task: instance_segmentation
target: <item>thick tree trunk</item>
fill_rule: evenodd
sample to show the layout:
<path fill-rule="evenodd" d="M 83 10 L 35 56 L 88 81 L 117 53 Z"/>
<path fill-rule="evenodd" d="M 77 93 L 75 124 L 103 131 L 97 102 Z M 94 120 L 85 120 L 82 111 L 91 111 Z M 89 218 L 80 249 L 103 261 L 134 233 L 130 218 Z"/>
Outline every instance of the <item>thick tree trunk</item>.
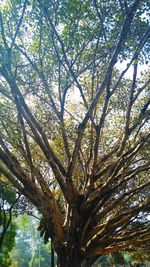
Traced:
<path fill-rule="evenodd" d="M 82 267 L 82 260 L 78 257 L 77 256 L 75 257 L 70 258 L 64 255 L 64 257 L 59 260 L 58 261 L 58 267 Z"/>
<path fill-rule="evenodd" d="M 80 259 L 76 258 L 75 259 L 67 260 L 64 259 L 63 263 L 61 262 L 58 263 L 58 267 L 85 267 L 85 264 L 82 264 L 82 261 Z"/>
<path fill-rule="evenodd" d="M 83 266 L 81 264 L 81 260 L 77 258 L 76 258 L 72 259 L 72 260 L 67 262 L 65 267 L 78 267 L 76 266 L 80 267 Z"/>
<path fill-rule="evenodd" d="M 69 255 L 64 255 L 63 259 L 62 256 L 60 261 L 58 258 L 58 261 L 57 266 L 60 267 L 91 267 L 93 263 L 93 259 L 92 262 L 89 258 L 89 260 L 81 258 L 80 253 L 79 256 L 76 252 L 74 256 L 72 254 L 72 257 L 69 257 Z"/>

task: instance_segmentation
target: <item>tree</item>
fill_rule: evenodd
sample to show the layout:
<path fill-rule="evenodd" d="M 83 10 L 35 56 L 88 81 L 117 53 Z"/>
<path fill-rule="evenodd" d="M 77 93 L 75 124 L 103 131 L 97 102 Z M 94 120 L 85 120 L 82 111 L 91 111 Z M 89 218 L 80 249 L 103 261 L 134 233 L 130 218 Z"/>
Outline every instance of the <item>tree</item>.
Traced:
<path fill-rule="evenodd" d="M 150 102 L 149 93 L 149 71 L 140 75 L 139 71 L 140 65 L 148 63 L 149 57 L 149 45 L 150 29 L 148 24 L 149 12 L 149 4 L 148 0 L 108 1 L 90 0 L 82 1 L 72 0 L 48 1 L 40 0 L 30 1 L 8 0 L 2 4 L 0 20 L 1 26 L 0 65 L 1 83 L 0 87 L 1 97 L 0 114 L 1 118 L 0 153 L 0 170 L 12 185 L 34 205 L 43 216 L 39 228 L 46 241 L 51 238 L 54 249 L 58 257 L 58 266 L 65 267 L 72 266 L 90 266 L 101 255 L 110 253 L 149 243 L 150 231 L 149 218 L 150 198 L 148 192 L 150 184 L 149 177 L 150 162 L 149 155 L 150 138 L 149 129 Z"/>
<path fill-rule="evenodd" d="M 15 210 L 13 210 L 16 203 L 16 194 L 8 188 L 7 189 L 1 181 L 0 182 L 0 261 L 1 267 L 5 267 L 10 266 L 11 260 L 11 258 L 10 253 L 13 248 L 15 244 L 16 226 L 16 224 L 12 221 L 13 211 Z"/>
<path fill-rule="evenodd" d="M 97 263 L 101 265 L 100 266 L 104 267 L 106 266 L 110 266 L 114 265 L 114 266 L 118 265 L 125 266 L 144 266 L 149 263 L 149 255 L 145 255 L 145 250 L 141 251 L 137 250 L 139 249 L 137 247 L 136 250 L 128 252 L 124 251 L 119 252 L 106 255 L 104 255 L 97 260 Z"/>
<path fill-rule="evenodd" d="M 33 216 L 28 216 L 24 214 L 23 216 L 18 216 L 16 220 L 16 223 L 18 227 L 18 230 L 16 236 L 16 243 L 15 247 L 12 252 L 12 256 L 13 262 L 12 267 L 15 266 L 21 267 L 28 266 L 30 267 L 35 266 L 33 267 L 41 266 L 46 267 L 50 266 L 50 243 L 48 243 L 45 247 L 43 240 L 40 236 L 39 232 L 37 232 L 38 220 L 32 217 Z"/>

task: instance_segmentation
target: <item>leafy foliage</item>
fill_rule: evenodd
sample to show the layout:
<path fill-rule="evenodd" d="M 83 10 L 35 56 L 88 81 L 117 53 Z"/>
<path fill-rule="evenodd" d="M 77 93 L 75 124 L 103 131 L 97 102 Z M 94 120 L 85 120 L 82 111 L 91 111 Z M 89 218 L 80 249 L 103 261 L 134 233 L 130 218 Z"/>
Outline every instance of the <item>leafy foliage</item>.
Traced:
<path fill-rule="evenodd" d="M 14 203 L 16 203 L 16 194 L 8 188 L 5 188 L 3 183 L 0 182 L 0 261 L 1 267 L 5 267 L 10 266 L 12 260 L 11 257 L 10 253 L 13 248 L 15 244 L 16 226 L 17 225 L 13 222 L 12 221 L 12 216 Z"/>
<path fill-rule="evenodd" d="M 16 244 L 12 252 L 12 256 L 13 260 L 12 267 L 14 266 L 14 262 L 17 266 L 33 266 L 37 267 L 40 265 L 44 267 L 46 267 L 50 266 L 51 262 L 50 261 L 51 257 L 50 252 L 50 243 L 45 246 L 42 239 L 40 238 L 40 234 L 37 232 L 38 220 L 30 216 L 28 216 L 24 214 L 23 216 L 18 216 L 16 220 L 16 225 L 17 223 L 18 228 L 16 236 Z"/>

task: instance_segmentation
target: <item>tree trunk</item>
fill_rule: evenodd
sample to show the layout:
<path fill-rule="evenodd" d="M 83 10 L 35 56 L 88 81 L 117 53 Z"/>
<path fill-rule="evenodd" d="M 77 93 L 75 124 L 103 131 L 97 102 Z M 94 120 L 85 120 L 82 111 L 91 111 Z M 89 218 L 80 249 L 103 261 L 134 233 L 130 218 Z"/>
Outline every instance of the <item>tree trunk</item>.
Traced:
<path fill-rule="evenodd" d="M 61 256 L 61 260 L 58 259 L 58 261 L 57 266 L 60 267 L 91 267 L 93 263 L 93 261 L 87 260 L 80 257 L 82 256 L 78 255 L 77 254 L 76 252 L 75 255 L 76 256 L 68 257 L 68 254 L 65 258 L 65 254 L 63 258 Z"/>
<path fill-rule="evenodd" d="M 64 261 L 63 263 L 59 262 L 57 266 L 60 267 L 85 267 L 85 265 L 82 265 L 82 264 L 81 260 L 80 260 L 76 258 L 76 259 L 71 260 L 67 260 L 67 262 Z"/>
<path fill-rule="evenodd" d="M 68 257 L 64 257 L 62 260 L 62 257 L 60 261 L 59 259 L 57 265 L 59 267 L 85 267 L 83 266 L 82 266 L 82 262 L 80 258 L 76 257 L 69 259 Z"/>
<path fill-rule="evenodd" d="M 81 264 L 81 260 L 77 258 L 75 258 L 70 261 L 68 261 L 65 267 L 78 267 L 76 266 L 80 267 L 83 266 Z"/>

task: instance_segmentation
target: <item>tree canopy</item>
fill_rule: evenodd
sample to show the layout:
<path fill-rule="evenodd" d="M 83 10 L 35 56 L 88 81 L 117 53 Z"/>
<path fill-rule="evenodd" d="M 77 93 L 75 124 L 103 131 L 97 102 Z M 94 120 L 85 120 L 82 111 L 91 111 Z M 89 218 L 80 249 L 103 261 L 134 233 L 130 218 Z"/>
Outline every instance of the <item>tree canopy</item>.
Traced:
<path fill-rule="evenodd" d="M 150 226 L 149 222 L 150 200 L 149 192 L 150 184 L 149 176 L 150 164 L 150 125 L 149 121 L 150 111 L 149 69 L 144 70 L 144 66 L 149 63 L 150 54 L 149 43 L 150 37 L 149 14 L 149 0 L 114 0 L 110 1 L 88 0 L 83 1 L 75 0 L 49 0 L 7 0 L 2 2 L 0 16 L 0 156 L 0 171 L 5 179 L 34 205 L 43 216 L 39 228 L 46 241 L 51 238 L 54 249 L 58 256 L 58 263 L 61 267 L 78 266 L 91 266 L 98 256 L 138 246 L 142 248 L 150 243 Z"/>

